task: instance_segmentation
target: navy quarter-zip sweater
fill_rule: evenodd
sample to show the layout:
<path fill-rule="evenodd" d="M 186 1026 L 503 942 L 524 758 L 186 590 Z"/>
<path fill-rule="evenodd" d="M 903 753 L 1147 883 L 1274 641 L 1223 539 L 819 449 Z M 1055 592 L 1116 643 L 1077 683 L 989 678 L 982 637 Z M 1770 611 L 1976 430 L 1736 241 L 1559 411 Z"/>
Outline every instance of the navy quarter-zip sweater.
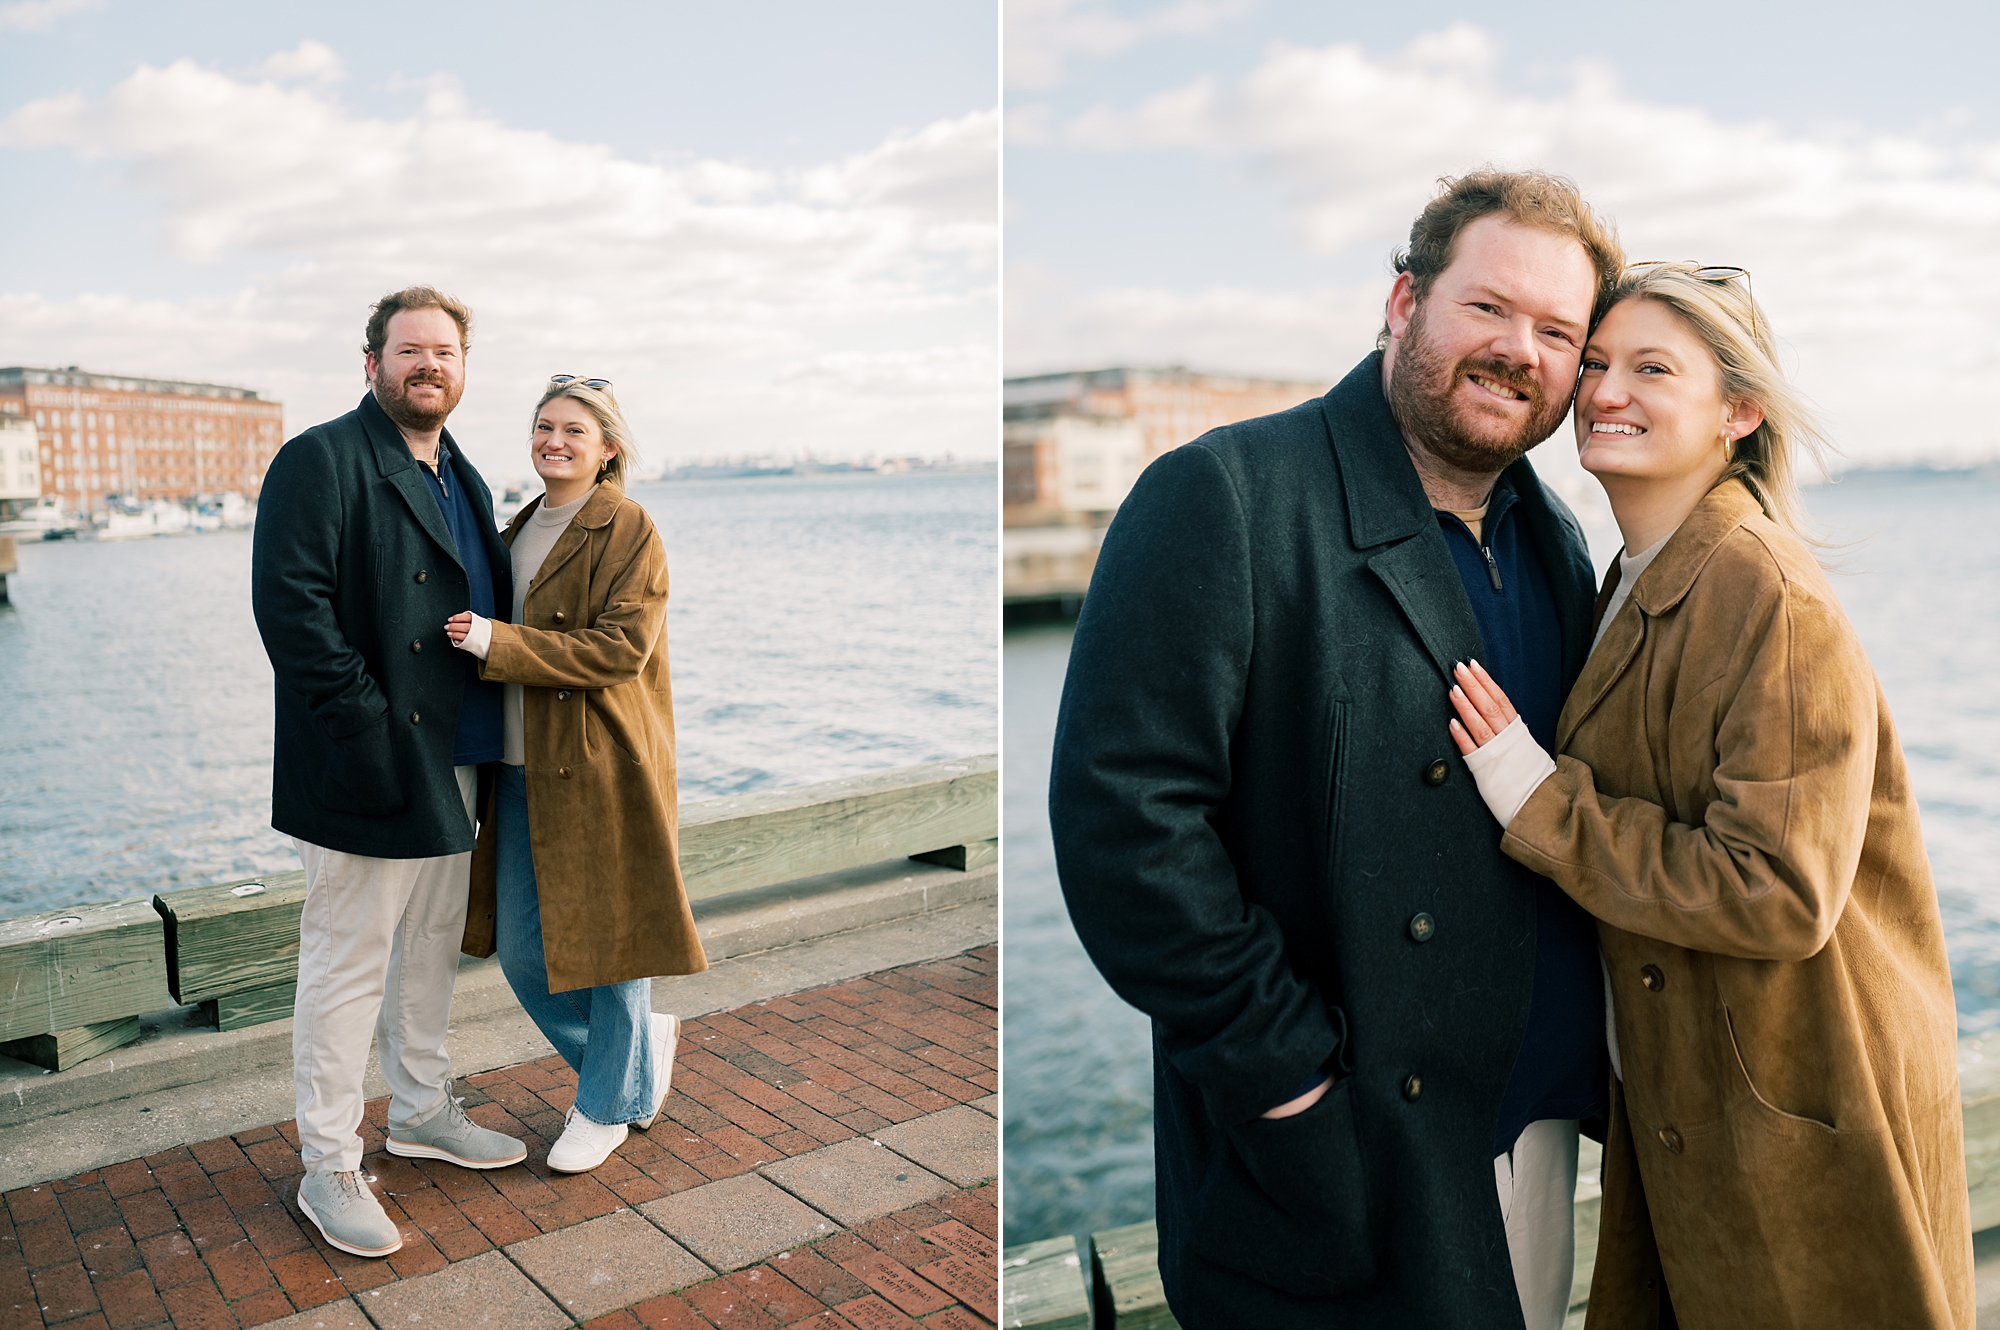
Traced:
<path fill-rule="evenodd" d="M 1500 1108 L 1493 1153 L 1509 1152 L 1525 1126 L 1543 1119 L 1581 1119 L 1603 1111 L 1607 1081 L 1603 989 L 1594 921 L 1550 880 L 1535 878 L 1537 931 L 1533 995 L 1528 1025 Z M 1496 483 L 1482 526 L 1483 543 L 1457 516 L 1440 510 L 1438 517 L 1479 628 L 1483 664 L 1505 692 L 1544 751 L 1553 752 L 1561 701 L 1561 632 L 1550 584 L 1517 518 L 1509 521 L 1518 497 L 1505 477 Z"/>

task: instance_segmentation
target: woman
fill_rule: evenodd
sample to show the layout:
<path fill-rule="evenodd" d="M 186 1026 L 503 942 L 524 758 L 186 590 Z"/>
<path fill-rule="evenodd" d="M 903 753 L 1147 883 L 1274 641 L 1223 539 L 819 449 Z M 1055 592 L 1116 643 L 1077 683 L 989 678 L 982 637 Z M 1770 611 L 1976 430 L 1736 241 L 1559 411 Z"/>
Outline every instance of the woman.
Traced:
<path fill-rule="evenodd" d="M 553 378 L 534 411 L 529 454 L 546 492 L 518 513 L 503 534 L 512 554 L 514 601 L 511 623 L 461 613 L 446 623 L 453 642 L 482 659 L 481 677 L 505 683 L 504 756 L 475 850 L 463 951 L 479 957 L 498 953 L 517 999 L 578 1076 L 578 1091 L 548 1165 L 565 1173 L 592 1170 L 626 1138 L 628 1125 L 650 1128 L 668 1091 L 677 1038 L 677 1018 L 651 1012 L 650 975 L 695 973 L 707 968 L 677 863 L 676 757 L 664 627 L 668 580 L 662 543 L 646 511 L 623 492 L 633 445 L 608 381 Z"/>
<path fill-rule="evenodd" d="M 1554 881 L 1598 919 L 1611 1014 L 1614 1079 L 1589 1327 L 1973 1326 L 1972 1250 L 1956 1074 L 1955 1011 L 1937 903 L 1897 737 L 1869 663 L 1801 534 L 1793 451 L 1815 439 L 1740 272 L 1672 264 L 1629 268 L 1585 350 L 1574 412 L 1582 465 L 1604 484 L 1626 544 L 1599 600 L 1599 640 L 1560 717 L 1557 761 L 1530 739 L 1500 690 L 1476 663 L 1458 668 L 1451 731 L 1504 831 L 1503 851 Z"/>

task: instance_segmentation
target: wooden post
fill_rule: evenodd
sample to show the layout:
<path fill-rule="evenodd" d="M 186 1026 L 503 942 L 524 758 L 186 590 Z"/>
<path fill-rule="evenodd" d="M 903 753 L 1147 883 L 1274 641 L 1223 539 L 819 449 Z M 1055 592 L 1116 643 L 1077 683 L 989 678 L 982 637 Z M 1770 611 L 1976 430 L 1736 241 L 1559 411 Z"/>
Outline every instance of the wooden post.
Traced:
<path fill-rule="evenodd" d="M 1006 1330 L 1091 1330 L 1091 1301 L 1074 1237 L 1038 1241 L 1005 1250 L 1001 1266 L 1002 1327 Z"/>
<path fill-rule="evenodd" d="M 993 862 L 998 858 L 998 838 L 992 838 L 909 855 L 911 859 L 933 863 L 961 871 L 969 871 Z"/>
<path fill-rule="evenodd" d="M 7 576 L 19 570 L 14 537 L 0 536 L 0 604 L 8 604 Z"/>
<path fill-rule="evenodd" d="M 0 1052 L 51 1071 L 62 1071 L 80 1062 L 136 1041 L 142 1032 L 138 1016 L 126 1016 L 71 1029 L 0 1043 Z"/>
<path fill-rule="evenodd" d="M 1091 1241 L 1097 1324 L 1101 1330 L 1179 1330 L 1178 1323 L 1168 1308 L 1157 1266 L 1157 1231 L 1155 1221 L 1149 1221 L 1092 1234 Z"/>
<path fill-rule="evenodd" d="M 300 945 L 300 922 L 306 891 L 306 874 L 296 871 L 240 881 L 160 893 L 152 901 L 163 925 L 168 982 L 176 1001 L 202 1007 L 204 1017 L 225 1030 L 290 1016 L 295 995 Z"/>
<path fill-rule="evenodd" d="M 0 1042 L 75 1031 L 169 1007 L 161 923 L 145 898 L 0 920 Z M 68 1035 L 70 1047 L 86 1036 Z"/>

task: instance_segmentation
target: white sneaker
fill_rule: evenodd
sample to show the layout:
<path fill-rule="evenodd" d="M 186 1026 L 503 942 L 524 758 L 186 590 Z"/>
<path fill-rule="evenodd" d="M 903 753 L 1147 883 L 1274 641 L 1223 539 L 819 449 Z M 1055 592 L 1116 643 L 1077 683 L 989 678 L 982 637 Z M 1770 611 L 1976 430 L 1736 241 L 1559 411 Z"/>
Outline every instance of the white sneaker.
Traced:
<path fill-rule="evenodd" d="M 678 1036 L 678 1018 L 672 1014 L 652 1013 L 650 1017 L 650 1032 L 656 1075 L 655 1091 L 650 1111 L 646 1116 L 631 1124 L 641 1130 L 648 1130 L 656 1122 L 665 1098 L 669 1092 Z"/>
<path fill-rule="evenodd" d="M 626 1139 L 629 1130 L 625 1124 L 607 1125 L 596 1123 L 579 1112 L 572 1106 L 567 1115 L 565 1130 L 549 1152 L 547 1164 L 552 1170 L 569 1173 L 586 1172 L 600 1165 L 618 1145 Z"/>

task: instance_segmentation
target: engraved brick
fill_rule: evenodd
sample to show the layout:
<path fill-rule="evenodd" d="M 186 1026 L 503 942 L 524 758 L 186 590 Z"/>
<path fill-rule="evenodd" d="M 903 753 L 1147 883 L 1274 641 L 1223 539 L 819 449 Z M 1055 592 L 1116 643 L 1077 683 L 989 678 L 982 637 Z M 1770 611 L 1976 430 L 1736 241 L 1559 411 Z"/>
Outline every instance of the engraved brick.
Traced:
<path fill-rule="evenodd" d="M 949 1256 L 919 1268 L 914 1272 L 991 1321 L 998 1321 L 997 1288 L 997 1266 L 979 1267 L 956 1256 Z"/>
<path fill-rule="evenodd" d="M 878 1294 L 909 1315 L 922 1315 L 949 1305 L 954 1299 L 895 1260 L 877 1251 L 840 1261 L 841 1266 L 859 1278 Z"/>
<path fill-rule="evenodd" d="M 915 1322 L 877 1295 L 871 1294 L 863 1298 L 843 1304 L 833 1309 L 859 1330 L 913 1330 Z"/>

